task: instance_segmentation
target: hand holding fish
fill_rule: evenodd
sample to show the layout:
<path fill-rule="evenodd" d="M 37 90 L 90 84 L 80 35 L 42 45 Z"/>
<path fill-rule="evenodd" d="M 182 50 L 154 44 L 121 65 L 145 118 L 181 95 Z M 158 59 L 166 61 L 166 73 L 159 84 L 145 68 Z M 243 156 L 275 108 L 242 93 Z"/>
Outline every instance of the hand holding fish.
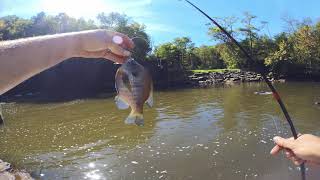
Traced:
<path fill-rule="evenodd" d="M 131 39 L 120 33 L 104 30 L 91 30 L 89 31 L 85 31 L 59 34 L 40 36 L 0 42 L 0 95 L 11 89 L 20 83 L 40 72 L 58 64 L 67 59 L 73 57 L 98 58 L 104 58 L 121 64 L 124 63 L 131 54 L 128 50 L 133 49 L 134 45 Z"/>
<path fill-rule="evenodd" d="M 290 138 L 286 139 L 281 137 L 274 137 L 274 141 L 277 145 L 272 149 L 270 153 L 273 155 L 277 155 L 280 151 L 284 150 L 285 152 L 286 157 L 292 161 L 295 165 L 299 165 L 305 162 L 308 164 L 316 165 L 320 165 L 320 138 L 316 136 L 308 134 L 305 134 L 300 136 L 295 141 L 294 138 Z"/>
<path fill-rule="evenodd" d="M 130 38 L 123 34 L 116 32 L 104 30 L 95 30 L 91 31 L 86 31 L 77 39 L 79 40 L 78 51 L 79 56 L 83 57 L 92 58 L 105 58 L 121 64 L 125 62 L 125 61 L 131 54 L 129 50 L 134 48 L 134 44 Z"/>

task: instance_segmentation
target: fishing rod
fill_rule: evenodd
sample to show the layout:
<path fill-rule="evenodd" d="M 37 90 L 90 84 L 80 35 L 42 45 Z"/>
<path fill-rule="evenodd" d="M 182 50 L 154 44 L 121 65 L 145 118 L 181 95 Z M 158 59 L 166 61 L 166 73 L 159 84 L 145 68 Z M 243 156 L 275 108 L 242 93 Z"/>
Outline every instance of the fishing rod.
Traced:
<path fill-rule="evenodd" d="M 280 106 L 281 109 L 290 127 L 292 133 L 294 137 L 294 139 L 297 139 L 298 137 L 296 130 L 289 114 L 280 96 L 275 88 L 267 77 L 265 72 L 263 71 L 259 72 L 260 74 L 261 72 L 262 77 L 272 92 L 274 97 Z M 240 44 L 237 40 L 232 37 L 230 33 L 229 33 L 218 23 L 203 11 L 195 5 L 188 0 L 185 0 L 186 2 L 196 9 L 205 16 L 215 25 L 239 48 L 249 61 L 254 62 L 253 58 L 249 54 Z M 306 180 L 305 168 L 305 164 L 303 162 L 300 166 L 301 175 L 301 179 L 304 180 Z"/>

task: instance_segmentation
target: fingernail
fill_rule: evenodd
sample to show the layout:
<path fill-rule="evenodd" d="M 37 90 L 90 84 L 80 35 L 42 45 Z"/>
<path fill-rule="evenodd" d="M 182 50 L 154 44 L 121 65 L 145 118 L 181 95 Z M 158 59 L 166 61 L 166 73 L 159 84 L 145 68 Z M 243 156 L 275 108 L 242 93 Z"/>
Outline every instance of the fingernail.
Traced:
<path fill-rule="evenodd" d="M 113 42 L 119 45 L 123 43 L 123 38 L 122 37 L 115 35 L 117 36 L 114 36 L 112 40 L 113 40 Z"/>
<path fill-rule="evenodd" d="M 275 142 L 278 141 L 280 137 L 277 136 L 273 138 L 274 143 Z"/>

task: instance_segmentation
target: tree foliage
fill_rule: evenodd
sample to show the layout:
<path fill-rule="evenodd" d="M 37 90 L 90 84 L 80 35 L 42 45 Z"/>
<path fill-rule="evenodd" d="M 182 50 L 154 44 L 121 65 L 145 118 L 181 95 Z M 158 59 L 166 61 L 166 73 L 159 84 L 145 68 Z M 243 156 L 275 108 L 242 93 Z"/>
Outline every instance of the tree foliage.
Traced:
<path fill-rule="evenodd" d="M 120 32 L 127 35 L 134 40 L 136 47 L 135 46 L 133 57 L 140 60 L 149 59 L 160 59 L 166 61 L 170 68 L 182 70 L 199 69 L 230 68 L 257 68 L 263 65 L 275 74 L 288 76 L 296 74 L 311 75 L 320 75 L 320 22 L 313 23 L 309 18 L 298 20 L 288 17 L 282 18 L 287 25 L 286 31 L 272 37 L 271 38 L 267 22 L 259 20 L 257 16 L 245 12 L 243 17 L 232 17 L 216 18 L 219 22 L 252 56 L 255 61 L 249 62 L 241 51 L 230 40 L 221 30 L 214 26 L 208 24 L 208 37 L 215 41 L 214 45 L 208 46 L 201 45 L 197 47 L 190 37 L 178 37 L 171 41 L 157 46 L 151 53 L 152 48 L 150 37 L 146 32 L 146 26 L 136 22 L 124 14 L 114 13 L 99 13 L 97 16 L 97 21 L 73 18 L 64 13 L 53 15 L 48 15 L 43 12 L 41 12 L 36 15 L 28 19 L 22 18 L 14 15 L 6 16 L 0 18 L 0 40 L 8 40 L 26 37 L 51 34 L 102 28 Z"/>
<path fill-rule="evenodd" d="M 71 17 L 64 13 L 59 13 L 57 16 L 47 15 L 43 12 L 41 12 L 36 15 L 28 19 L 21 18 L 17 16 L 5 16 L 0 18 L 0 40 L 10 40 L 20 38 L 51 34 L 71 32 L 96 29 L 100 28 L 112 30 L 124 33 L 125 34 L 132 38 L 135 37 L 139 37 L 135 43 L 136 47 L 133 54 L 134 58 L 141 59 L 145 59 L 147 54 L 151 49 L 150 38 L 145 31 L 145 26 L 136 22 L 130 20 L 130 18 L 123 14 L 115 13 L 111 13 L 109 14 L 101 13 L 97 15 L 98 24 L 92 20 L 86 20 L 80 17 L 79 19 Z"/>

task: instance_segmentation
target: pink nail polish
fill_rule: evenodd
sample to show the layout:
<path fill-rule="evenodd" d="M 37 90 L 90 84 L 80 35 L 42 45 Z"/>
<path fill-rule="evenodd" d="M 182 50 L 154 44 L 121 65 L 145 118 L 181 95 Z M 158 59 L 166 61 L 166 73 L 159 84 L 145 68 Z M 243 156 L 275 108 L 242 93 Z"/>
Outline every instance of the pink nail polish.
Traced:
<path fill-rule="evenodd" d="M 112 39 L 114 43 L 119 45 L 123 43 L 123 38 L 119 36 L 116 35 L 115 37 L 114 35 Z"/>

